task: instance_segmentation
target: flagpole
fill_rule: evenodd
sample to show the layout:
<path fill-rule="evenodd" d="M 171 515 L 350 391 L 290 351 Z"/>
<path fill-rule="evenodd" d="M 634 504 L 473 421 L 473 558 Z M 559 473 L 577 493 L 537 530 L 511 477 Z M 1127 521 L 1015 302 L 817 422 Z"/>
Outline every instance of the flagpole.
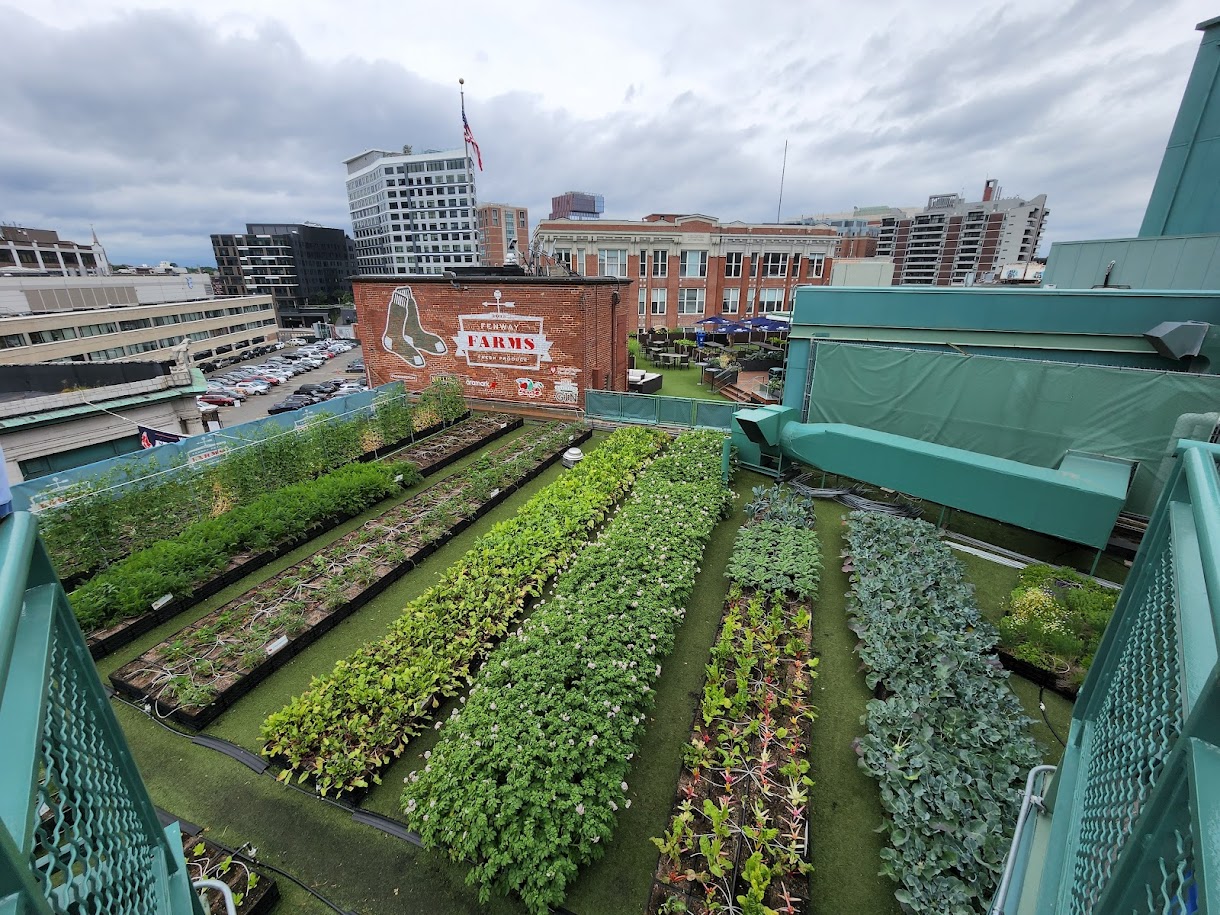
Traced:
<path fill-rule="evenodd" d="M 786 163 L 788 144 L 787 138 L 784 145 L 783 160 L 781 171 L 781 178 L 779 190 L 779 199 L 777 205 L 777 213 L 776 224 L 780 223 L 781 215 L 784 180 L 786 172 Z"/>

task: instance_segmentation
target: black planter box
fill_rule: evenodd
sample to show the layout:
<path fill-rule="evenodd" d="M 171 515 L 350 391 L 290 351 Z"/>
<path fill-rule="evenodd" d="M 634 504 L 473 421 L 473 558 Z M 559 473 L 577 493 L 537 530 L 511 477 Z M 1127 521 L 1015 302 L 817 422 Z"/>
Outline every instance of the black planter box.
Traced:
<path fill-rule="evenodd" d="M 132 618 L 126 626 L 112 627 L 113 631 L 102 637 L 87 636 L 90 654 L 95 660 L 103 658 L 169 620 L 257 570 L 350 519 L 356 515 L 345 513 L 326 519 L 302 534 L 255 555 L 201 584 L 189 594 L 178 597 L 158 610 Z M 520 417 L 503 427 L 492 430 L 489 434 L 420 471 L 421 477 L 427 478 L 521 426 L 524 422 Z M 447 424 L 438 424 L 419 434 L 420 440 L 445 428 Z M 403 443 L 391 447 L 402 448 Z M 470 417 L 469 411 L 462 419 Z"/>
<path fill-rule="evenodd" d="M 585 430 L 512 484 L 502 488 L 497 494 L 486 501 L 471 515 L 454 525 L 438 539 L 420 548 L 412 556 L 312 627 L 289 639 L 287 645 L 246 673 L 242 678 L 220 693 L 207 705 L 194 712 L 188 712 L 176 706 L 156 701 L 156 713 L 163 718 L 167 717 L 195 730 L 202 730 L 224 711 L 301 651 L 367 603 L 448 542 L 560 459 L 567 448 L 582 444 L 592 436 L 592 430 Z M 142 690 L 123 679 L 115 672 L 110 675 L 111 682 L 117 691 L 140 702 L 148 701 L 149 697 Z"/>

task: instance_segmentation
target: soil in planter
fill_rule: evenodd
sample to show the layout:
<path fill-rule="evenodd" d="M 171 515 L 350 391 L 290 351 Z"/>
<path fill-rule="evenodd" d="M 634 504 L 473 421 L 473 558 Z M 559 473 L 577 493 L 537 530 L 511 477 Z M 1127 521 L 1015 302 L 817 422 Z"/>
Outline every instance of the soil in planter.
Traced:
<path fill-rule="evenodd" d="M 233 893 L 237 915 L 266 915 L 279 899 L 278 886 L 271 875 L 239 857 L 231 855 L 199 834 L 183 837 L 183 851 L 189 877 L 193 881 L 212 879 L 225 883 Z M 225 912 L 223 899 L 219 890 L 208 889 L 205 893 L 211 912 Z"/>
<path fill-rule="evenodd" d="M 542 456 L 489 489 L 484 483 L 480 499 L 471 499 L 467 491 L 481 485 L 470 477 L 444 480 L 345 536 L 293 568 L 284 571 L 155 646 L 110 676 L 116 688 L 133 697 L 153 701 L 157 712 L 199 729 L 257 682 L 388 585 L 454 533 L 466 527 L 480 511 L 503 498 L 525 478 L 556 457 L 569 443 L 573 427 L 551 422 L 528 444 L 520 439 L 488 454 L 488 466 L 511 472 L 511 459 L 554 437 L 554 454 Z"/>
<path fill-rule="evenodd" d="M 682 771 L 669 828 L 685 809 L 695 812 L 677 864 L 664 852 L 659 858 L 648 913 L 657 915 L 668 897 L 681 896 L 693 914 L 707 912 L 708 887 L 716 887 L 711 898 L 724 905 L 728 896 L 733 901 L 750 890 L 742 869 L 757 844 L 744 833 L 757 825 L 753 819 L 760 808 L 765 814 L 765 827 L 781 830 L 776 844 L 796 846 L 797 862 L 789 862 L 771 880 L 762 901 L 767 907 L 783 911 L 791 904 L 797 912 L 808 912 L 809 885 L 799 866 L 807 859 L 807 799 L 790 804 L 787 785 L 795 780 L 799 786 L 801 774 L 781 775 L 779 768 L 804 762 L 810 742 L 812 722 L 801 713 L 808 708 L 812 683 L 811 638 L 808 626 L 794 627 L 794 618 L 804 603 L 787 602 L 782 611 L 783 624 L 777 644 L 770 647 L 778 662 L 770 668 L 766 666 L 768 646 L 756 641 L 760 649 L 748 655 L 746 694 L 750 697 L 739 721 L 718 717 L 710 727 L 704 724 L 702 705 L 696 709 L 692 737 L 710 748 L 702 765 Z M 712 835 L 711 818 L 703 811 L 706 804 L 727 805 L 731 834 L 724 846 L 732 861 L 722 879 L 708 876 L 709 862 L 699 850 L 698 837 Z M 747 591 L 726 603 L 724 619 L 735 609 L 742 622 L 732 643 L 739 649 L 751 628 L 747 609 L 755 592 Z M 737 694 L 736 653 L 720 659 L 713 648 L 713 660 L 723 672 L 726 702 L 732 703 Z M 727 774 L 717 754 L 717 746 L 735 743 L 744 749 L 738 763 Z M 763 852 L 763 865 L 775 867 L 779 854 Z M 760 773 L 764 748 L 768 749 L 765 777 Z M 686 878 L 687 873 L 706 875 L 703 880 Z M 786 657 L 790 646 L 798 647 L 793 658 Z M 787 730 L 784 738 L 777 737 L 780 728 Z"/>

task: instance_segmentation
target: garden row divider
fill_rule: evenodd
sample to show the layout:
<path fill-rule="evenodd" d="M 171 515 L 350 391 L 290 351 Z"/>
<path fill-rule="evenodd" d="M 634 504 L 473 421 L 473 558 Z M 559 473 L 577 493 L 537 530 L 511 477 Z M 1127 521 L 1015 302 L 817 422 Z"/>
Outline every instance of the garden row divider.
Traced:
<path fill-rule="evenodd" d="M 268 657 L 230 686 L 216 695 L 212 702 L 195 712 L 188 712 L 179 707 L 164 705 L 158 700 L 154 701 L 142 690 L 129 683 L 115 672 L 110 674 L 110 681 L 119 692 L 140 702 L 152 702 L 157 713 L 195 730 L 201 730 L 247 693 L 303 650 L 370 601 L 471 525 L 559 460 L 567 449 L 582 444 L 592 436 L 592 430 L 583 430 L 516 482 L 502 488 L 482 504 L 476 512 L 454 525 L 438 539 L 424 546 L 409 558 L 316 624 L 288 641 L 287 645 Z"/>
<path fill-rule="evenodd" d="M 342 513 L 320 522 L 308 531 L 252 556 L 202 584 L 188 595 L 177 597 L 162 607 L 89 635 L 87 641 L 91 656 L 96 660 L 102 659 L 195 605 L 211 597 L 255 571 L 351 519 L 353 514 Z M 421 478 L 427 478 L 522 426 L 522 418 L 517 418 L 442 460 L 420 470 Z M 420 439 L 439 433 L 455 423 L 438 423 L 420 432 Z M 400 450 L 407 445 L 399 443 L 393 449 Z M 461 419 L 471 416 L 468 410 Z"/>

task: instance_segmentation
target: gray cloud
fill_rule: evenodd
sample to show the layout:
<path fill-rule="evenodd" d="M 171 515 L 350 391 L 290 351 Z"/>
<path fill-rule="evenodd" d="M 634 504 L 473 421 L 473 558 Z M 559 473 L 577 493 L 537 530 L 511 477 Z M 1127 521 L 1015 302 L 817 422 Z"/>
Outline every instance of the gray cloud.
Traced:
<path fill-rule="evenodd" d="M 551 196 L 574 188 L 604 193 L 610 215 L 637 217 L 653 211 L 699 211 L 729 220 L 774 218 L 783 142 L 790 140 L 784 211 L 786 217 L 880 203 L 911 205 L 941 191 L 978 192 L 985 177 L 998 177 L 1009 193 L 1049 195 L 1051 239 L 1130 234 L 1137 228 L 1197 44 L 1189 0 L 1170 7 L 1131 1 L 1121 7 L 1099 1 L 1031 10 L 1025 5 L 1001 7 L 896 5 L 887 21 L 867 29 L 846 13 L 785 22 L 781 39 L 772 31 L 744 28 L 737 53 L 715 53 L 671 29 L 658 39 L 658 75 L 623 73 L 617 106 L 600 111 L 568 103 L 564 86 L 580 80 L 580 66 L 614 67 L 614 61 L 557 59 L 554 79 L 530 92 L 508 86 L 494 98 L 468 96 L 467 110 L 489 170 L 479 177 L 479 198 L 529 206 L 533 220 L 546 216 Z M 48 26 L 8 8 L 0 48 L 6 62 L 5 116 L 0 121 L 0 218 L 56 229 L 84 240 L 92 223 L 116 260 L 210 263 L 209 233 L 239 230 L 246 221 L 309 220 L 348 228 L 342 160 L 371 147 L 451 148 L 461 142 L 455 85 L 442 85 L 392 61 L 310 56 L 285 24 L 263 23 L 242 34 L 226 34 L 186 14 L 138 11 L 77 28 Z M 704 27 L 732 37 L 733 20 L 711 15 Z"/>

